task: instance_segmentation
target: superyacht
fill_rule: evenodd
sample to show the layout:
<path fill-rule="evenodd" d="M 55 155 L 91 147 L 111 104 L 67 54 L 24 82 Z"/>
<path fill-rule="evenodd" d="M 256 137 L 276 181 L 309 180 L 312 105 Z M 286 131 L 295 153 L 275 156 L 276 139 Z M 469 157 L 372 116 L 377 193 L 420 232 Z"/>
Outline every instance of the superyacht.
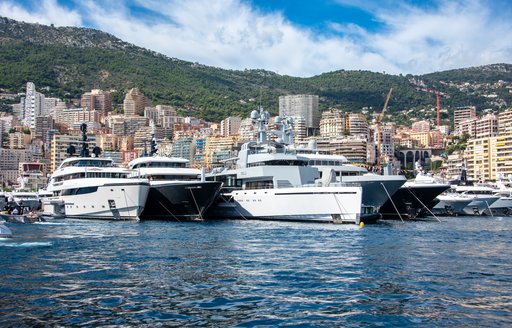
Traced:
<path fill-rule="evenodd" d="M 157 147 L 154 133 L 151 142 L 151 149 L 150 156 L 141 157 L 133 160 L 128 164 L 128 168 L 133 170 L 137 177 L 148 178 L 150 185 L 149 193 L 144 210 L 141 215 L 141 219 L 186 220 L 191 220 L 202 219 L 205 212 L 212 204 L 216 198 L 221 188 L 221 182 L 211 181 L 205 181 L 203 170 L 188 167 L 189 160 L 178 158 L 162 156 L 157 156 Z"/>
<path fill-rule="evenodd" d="M 47 198 L 43 204 L 49 206 L 61 202 L 64 206 L 64 213 L 67 218 L 119 220 L 138 220 L 144 208 L 149 190 L 149 181 L 145 178 L 134 178 L 132 170 L 115 166 L 112 159 L 99 157 L 99 148 L 95 148 L 93 152 L 96 157 L 89 156 L 86 132 L 87 125 L 82 124 L 83 141 L 80 157 L 70 157 L 64 160 L 51 176 L 46 191 L 52 193 L 53 197 Z M 63 213 L 53 213 L 58 216 Z M 70 154 L 74 153 L 70 149 Z"/>
<path fill-rule="evenodd" d="M 336 182 L 334 172 L 324 175 L 321 180 L 318 168 L 308 166 L 308 159 L 297 154 L 295 150 L 289 148 L 282 140 L 270 141 L 267 137 L 267 129 L 269 114 L 260 107 L 259 112 L 255 110 L 251 114 L 252 124 L 257 124 L 258 134 L 257 141 L 253 141 L 243 144 L 237 157 L 226 160 L 224 167 L 216 168 L 207 175 L 207 179 L 213 181 L 220 181 L 224 183 L 220 196 L 208 212 L 208 217 L 225 218 L 327 222 L 352 223 L 360 224 L 362 189 L 360 185 Z"/>

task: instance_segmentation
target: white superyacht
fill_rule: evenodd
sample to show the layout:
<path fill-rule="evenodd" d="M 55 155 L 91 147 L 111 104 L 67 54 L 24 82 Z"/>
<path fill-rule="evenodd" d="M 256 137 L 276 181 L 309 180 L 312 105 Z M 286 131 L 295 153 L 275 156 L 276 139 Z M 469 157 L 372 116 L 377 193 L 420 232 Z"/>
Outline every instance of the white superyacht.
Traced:
<path fill-rule="evenodd" d="M 237 157 L 226 161 L 225 167 L 216 169 L 206 176 L 208 180 L 224 182 L 220 197 L 207 213 L 212 217 L 227 218 L 307 221 L 353 223 L 359 224 L 361 213 L 362 189 L 360 185 L 340 183 L 335 181 L 334 174 L 326 175 L 320 180 L 320 174 L 318 169 L 308 165 L 308 159 L 297 155 L 295 151 L 287 147 L 285 143 L 278 141 L 274 142 L 267 140 L 266 126 L 270 115 L 260 108 L 260 112 L 254 110 L 251 114 L 252 122 L 258 125 L 258 140 L 245 143 L 242 147 Z"/>
<path fill-rule="evenodd" d="M 46 190 L 52 193 L 53 197 L 47 199 L 43 205 L 53 203 L 63 202 L 64 208 L 64 214 L 68 218 L 121 220 L 138 220 L 144 208 L 149 190 L 149 181 L 145 178 L 133 178 L 133 171 L 128 169 L 115 166 L 113 160 L 109 158 L 89 157 L 86 141 L 86 127 L 84 123 L 81 127 L 84 136 L 81 157 L 72 157 L 65 159 L 59 167 L 52 174 Z"/>

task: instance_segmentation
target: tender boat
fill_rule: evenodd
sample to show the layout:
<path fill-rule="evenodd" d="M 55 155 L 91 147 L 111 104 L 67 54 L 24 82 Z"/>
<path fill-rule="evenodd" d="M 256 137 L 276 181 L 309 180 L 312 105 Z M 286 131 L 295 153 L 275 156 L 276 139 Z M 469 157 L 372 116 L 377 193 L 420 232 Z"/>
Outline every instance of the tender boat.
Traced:
<path fill-rule="evenodd" d="M 36 214 L 37 213 L 19 214 L 6 214 L 0 213 L 0 219 L 10 223 L 30 223 L 39 222 L 43 222 L 45 221 Z"/>

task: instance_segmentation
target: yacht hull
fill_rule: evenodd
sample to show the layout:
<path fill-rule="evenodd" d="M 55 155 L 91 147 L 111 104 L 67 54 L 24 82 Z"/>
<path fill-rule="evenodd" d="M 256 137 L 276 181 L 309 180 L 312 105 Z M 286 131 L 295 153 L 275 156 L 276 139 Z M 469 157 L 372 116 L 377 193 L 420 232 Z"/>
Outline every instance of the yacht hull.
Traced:
<path fill-rule="evenodd" d="M 342 177 L 342 182 L 359 183 L 362 188 L 362 204 L 365 206 L 373 206 L 377 212 L 389 199 L 389 195 L 393 195 L 406 181 L 405 176 L 391 175 L 363 175 L 359 176 L 352 176 Z"/>
<path fill-rule="evenodd" d="M 463 198 L 452 196 L 453 197 L 448 196 L 442 197 L 438 196 L 439 203 L 435 205 L 432 209 L 432 213 L 439 215 L 446 215 L 455 216 L 462 215 L 464 208 L 470 204 L 472 200 L 467 198 L 468 197 Z"/>
<path fill-rule="evenodd" d="M 141 214 L 149 192 L 149 182 L 124 182 L 121 184 L 108 184 L 97 186 L 89 186 L 90 190 L 94 190 L 94 192 L 80 194 L 80 188 L 74 188 L 79 191 L 69 195 L 61 194 L 60 198 L 65 204 L 65 214 L 67 218 L 88 219 L 123 220 L 138 220 Z"/>
<path fill-rule="evenodd" d="M 493 215 L 508 215 L 512 214 L 512 197 L 508 196 L 501 196 L 500 199 L 499 199 L 490 205 L 490 209 L 491 209 Z"/>
<path fill-rule="evenodd" d="M 293 188 L 261 189 L 237 190 L 222 195 L 219 202 L 212 206 L 209 216 L 224 219 L 247 219 L 270 220 L 305 221 L 322 222 L 359 223 L 361 214 L 361 207 L 362 191 L 361 187 L 297 187 Z"/>
<path fill-rule="evenodd" d="M 146 220 L 150 219 L 167 220 L 189 220 L 202 219 L 205 212 L 212 204 L 216 198 L 222 185 L 221 182 L 211 181 L 197 181 L 195 182 L 178 182 L 152 183 L 150 188 L 149 193 L 144 210 L 141 215 L 141 219 Z"/>
<path fill-rule="evenodd" d="M 449 185 L 439 184 L 426 184 L 424 185 L 413 185 L 400 187 L 384 205 L 380 208 L 380 212 L 383 216 L 383 219 L 397 219 L 401 217 L 403 218 L 412 219 L 427 214 L 437 203 L 436 197 L 451 187 Z"/>
<path fill-rule="evenodd" d="M 464 208 L 463 213 L 466 215 L 490 215 L 490 206 L 500 198 L 499 196 L 490 196 L 478 195 L 469 205 Z"/>

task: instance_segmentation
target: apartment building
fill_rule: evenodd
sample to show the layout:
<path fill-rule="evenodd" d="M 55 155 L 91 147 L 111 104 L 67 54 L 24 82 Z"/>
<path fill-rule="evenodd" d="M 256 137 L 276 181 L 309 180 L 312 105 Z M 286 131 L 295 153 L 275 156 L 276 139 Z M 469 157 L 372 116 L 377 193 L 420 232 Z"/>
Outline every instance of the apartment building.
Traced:
<path fill-rule="evenodd" d="M 57 167 L 61 164 L 63 160 L 69 157 L 67 150 L 72 145 L 75 149 L 75 154 L 79 156 L 80 152 L 82 143 L 82 135 L 80 131 L 72 131 L 72 134 L 63 135 L 57 134 L 53 136 L 52 147 L 52 152 L 50 158 L 50 169 L 52 173 Z M 88 145 L 91 150 L 96 146 L 96 135 L 92 134 L 88 134 Z"/>
<path fill-rule="evenodd" d="M 125 96 L 123 103 L 123 108 L 125 116 L 138 116 L 143 115 L 145 107 L 151 107 L 150 101 L 144 95 L 138 88 L 132 88 Z"/>
<path fill-rule="evenodd" d="M 209 169 L 222 165 L 221 161 L 229 158 L 233 156 L 234 154 L 235 145 L 238 141 L 238 136 L 234 135 L 225 137 L 216 135 L 218 136 L 207 136 L 204 153 L 204 165 Z"/>
<path fill-rule="evenodd" d="M 94 89 L 89 92 L 83 94 L 80 100 L 80 106 L 83 108 L 87 108 L 94 111 L 98 111 L 101 117 L 105 117 L 109 115 L 107 114 L 112 111 L 112 100 L 110 92 L 98 89 Z"/>
<path fill-rule="evenodd" d="M 476 126 L 475 130 L 476 134 L 475 133 L 476 138 L 481 138 L 492 137 L 497 136 L 498 132 L 498 117 L 494 114 L 487 114 L 482 117 L 476 121 Z"/>
<path fill-rule="evenodd" d="M 246 118 L 241 121 L 239 132 L 239 139 L 243 141 L 247 141 L 256 140 L 257 136 L 257 130 L 253 124 L 251 118 Z"/>
<path fill-rule="evenodd" d="M 477 138 L 468 140 L 467 147 L 465 153 L 467 168 L 467 173 L 468 179 L 478 181 L 487 181 L 496 179 L 497 166 L 496 147 L 497 137 L 487 137 L 485 138 Z"/>
<path fill-rule="evenodd" d="M 345 125 L 345 130 L 349 132 L 350 135 L 357 135 L 368 139 L 369 133 L 369 125 L 366 118 L 363 114 L 355 113 L 350 113 L 347 120 L 345 121 L 346 127 Z"/>
<path fill-rule="evenodd" d="M 498 120 L 499 124 L 498 129 L 498 134 L 501 135 L 508 134 L 512 134 L 512 108 L 510 108 L 498 114 Z"/>
<path fill-rule="evenodd" d="M 430 132 L 430 124 L 428 121 L 424 120 L 423 120 L 421 121 L 420 121 L 412 123 L 411 128 L 412 131 L 417 133 L 426 132 Z"/>
<path fill-rule="evenodd" d="M 363 138 L 353 137 L 347 137 L 349 138 L 331 140 L 330 144 L 333 154 L 345 156 L 350 163 L 357 164 L 366 164 L 368 159 L 368 154 L 367 150 L 368 144 L 367 140 Z"/>
<path fill-rule="evenodd" d="M 454 110 L 454 126 L 456 130 L 457 128 L 461 122 L 471 119 L 473 119 L 477 118 L 476 111 L 476 107 L 472 106 L 468 106 L 470 107 L 461 107 Z"/>
<path fill-rule="evenodd" d="M 226 136 L 234 135 L 239 133 L 240 125 L 241 127 L 242 118 L 238 117 L 228 117 L 220 122 L 220 130 L 221 135 Z"/>
<path fill-rule="evenodd" d="M 319 108 L 319 95 L 307 95 L 303 94 L 301 95 L 295 95 L 279 96 L 279 116 L 284 117 L 286 116 L 291 117 L 303 117 L 305 120 L 305 124 L 307 131 L 307 135 L 313 135 L 319 128 L 319 126 L 321 115 Z"/>
<path fill-rule="evenodd" d="M 321 117 L 320 124 L 320 136 L 328 138 L 335 138 L 344 135 L 345 131 L 345 114 L 341 110 L 335 109 L 330 109 L 330 110 L 323 112 Z"/>
<path fill-rule="evenodd" d="M 512 132 L 506 132 L 496 137 L 496 164 L 495 169 L 496 169 L 495 173 L 498 174 L 502 173 L 505 177 L 512 173 Z"/>

